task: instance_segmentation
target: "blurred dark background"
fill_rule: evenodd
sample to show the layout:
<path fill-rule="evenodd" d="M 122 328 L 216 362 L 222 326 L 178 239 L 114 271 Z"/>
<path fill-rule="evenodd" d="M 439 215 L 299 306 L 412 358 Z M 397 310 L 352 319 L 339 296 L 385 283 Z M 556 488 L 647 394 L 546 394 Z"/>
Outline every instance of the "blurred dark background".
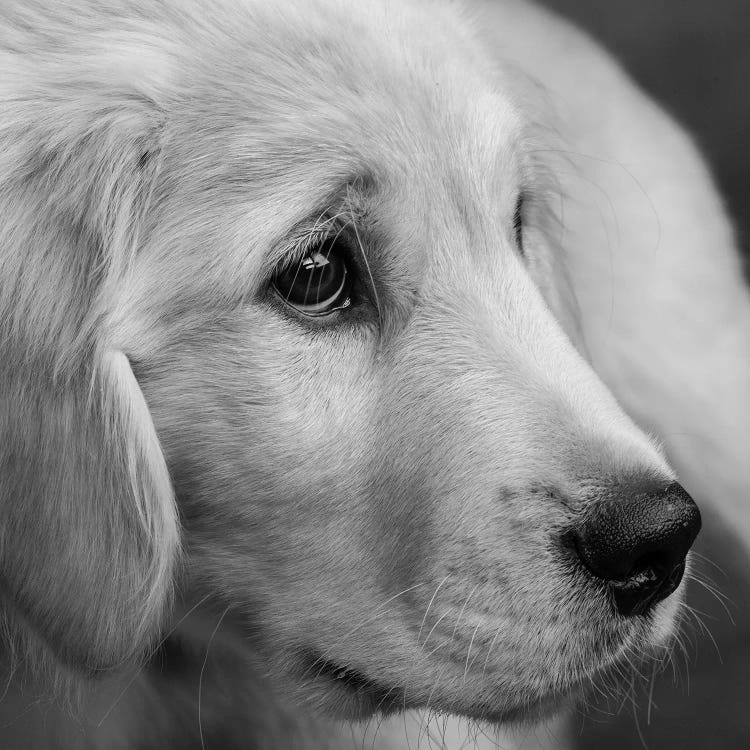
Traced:
<path fill-rule="evenodd" d="M 653 0 L 541 0 L 592 33 L 623 63 L 637 81 L 689 129 L 709 160 L 736 224 L 738 240 L 746 259 L 750 256 L 750 156 L 747 135 L 750 131 L 750 13 L 749 0 Z M 708 633 L 693 625 L 685 634 L 687 657 L 678 657 L 680 667 L 676 680 L 671 667 L 657 679 L 649 702 L 649 688 L 641 688 L 634 709 L 632 701 L 603 703 L 577 720 L 578 744 L 583 750 L 619 750 L 645 748 L 649 750 L 746 750 L 750 745 L 750 559 L 716 518 L 704 515 L 704 529 L 697 546 L 699 571 L 726 599 L 725 603 L 705 588 L 691 583 L 687 602 L 700 613 Z"/>

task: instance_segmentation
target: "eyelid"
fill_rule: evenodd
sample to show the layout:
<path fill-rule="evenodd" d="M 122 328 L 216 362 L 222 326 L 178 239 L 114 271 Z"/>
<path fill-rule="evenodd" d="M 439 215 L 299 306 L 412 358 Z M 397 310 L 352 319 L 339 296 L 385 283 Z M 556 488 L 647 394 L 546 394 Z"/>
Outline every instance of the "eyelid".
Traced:
<path fill-rule="evenodd" d="M 332 232 L 330 227 L 324 228 L 314 228 L 307 232 L 290 246 L 288 254 L 285 255 L 283 262 L 278 265 L 286 266 L 302 262 L 305 257 L 318 245 L 336 236 L 336 232 Z"/>
<path fill-rule="evenodd" d="M 285 246 L 276 263 L 271 270 L 271 279 L 281 269 L 301 262 L 315 246 L 335 237 L 344 235 L 346 227 L 334 218 L 324 219 L 319 218 L 313 226 L 307 225 L 300 228 L 285 242 Z"/>

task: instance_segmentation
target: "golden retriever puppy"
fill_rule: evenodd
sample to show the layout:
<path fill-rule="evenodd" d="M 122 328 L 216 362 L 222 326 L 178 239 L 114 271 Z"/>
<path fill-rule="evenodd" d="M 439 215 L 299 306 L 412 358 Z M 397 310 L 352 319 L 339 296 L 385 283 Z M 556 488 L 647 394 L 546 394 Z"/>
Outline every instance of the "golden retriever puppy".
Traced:
<path fill-rule="evenodd" d="M 695 498 L 716 504 L 750 538 L 745 451 L 750 441 L 750 309 L 727 221 L 705 168 L 686 137 L 584 35 L 533 5 L 512 0 L 464 5 L 424 0 L 64 0 L 6 0 L 0 11 L 0 563 L 7 685 L 2 707 L 4 746 L 44 748 L 335 748 L 463 742 L 461 717 L 507 726 L 544 720 L 591 685 L 616 684 L 622 672 L 666 655 L 678 622 L 688 551 L 701 526 Z"/>

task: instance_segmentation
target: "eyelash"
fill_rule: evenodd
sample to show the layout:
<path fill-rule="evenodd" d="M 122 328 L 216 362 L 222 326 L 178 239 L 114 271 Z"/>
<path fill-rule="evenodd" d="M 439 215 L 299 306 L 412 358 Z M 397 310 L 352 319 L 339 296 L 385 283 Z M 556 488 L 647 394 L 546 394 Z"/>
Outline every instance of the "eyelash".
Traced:
<path fill-rule="evenodd" d="M 514 237 L 518 251 L 522 257 L 525 257 L 525 251 L 523 241 L 523 210 L 525 201 L 525 197 L 523 193 L 519 193 L 516 203 L 513 215 L 513 219 Z"/>

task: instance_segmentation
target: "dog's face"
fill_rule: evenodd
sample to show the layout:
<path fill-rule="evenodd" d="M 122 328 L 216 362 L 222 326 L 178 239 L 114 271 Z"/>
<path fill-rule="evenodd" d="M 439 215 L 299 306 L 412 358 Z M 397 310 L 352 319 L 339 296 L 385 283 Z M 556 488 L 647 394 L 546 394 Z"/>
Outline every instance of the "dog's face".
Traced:
<path fill-rule="evenodd" d="M 105 236 L 134 250 L 127 260 L 115 258 L 97 288 L 81 294 L 65 270 L 59 292 L 90 300 L 80 318 L 94 321 L 80 350 L 113 395 L 102 415 L 121 408 L 129 417 L 109 419 L 103 453 L 118 429 L 127 432 L 123 474 L 134 474 L 128 451 L 136 450 L 148 531 L 139 542 L 130 594 L 145 573 L 154 599 L 165 593 L 176 542 L 167 467 L 180 516 L 186 578 L 195 597 L 210 593 L 230 609 L 262 666 L 292 696 L 349 717 L 416 704 L 500 720 L 538 713 L 626 656 L 664 647 L 676 612 L 678 594 L 635 613 L 616 611 L 610 586 L 585 565 L 581 529 L 598 504 L 660 492 L 675 479 L 658 450 L 625 416 L 561 329 L 564 276 L 547 217 L 548 188 L 538 131 L 506 87 L 509 74 L 488 69 L 452 12 L 417 8 L 271 7 L 266 3 L 221 2 L 212 17 L 151 9 L 117 35 L 89 29 L 92 44 L 108 50 L 98 64 L 89 50 L 68 60 L 101 88 L 82 101 L 82 126 L 95 131 L 115 75 L 119 110 L 107 148 L 117 151 L 116 127 L 129 129 L 122 158 L 130 185 L 113 188 L 102 199 L 126 204 L 125 230 L 102 208 L 76 238 L 82 243 Z M 68 646 L 70 623 L 26 585 L 10 582 L 19 610 L 68 660 L 109 664 L 125 648 L 95 651 L 106 638 L 88 619 L 93 654 Z M 48 201 L 42 209 L 55 226 L 70 216 Z M 137 526 L 129 509 L 119 545 L 126 547 Z M 73 179 L 64 163 L 54 175 L 64 185 Z M 128 101 L 120 88 L 141 92 L 144 100 Z M 93 426 L 86 436 L 87 452 L 100 433 Z M 129 634 L 140 637 L 148 630 L 140 619 Z M 80 148 L 105 148 L 95 137 Z M 103 473 L 108 487 L 124 478 Z M 19 552 L 13 570 L 28 569 Z M 24 227 L 37 220 L 23 212 Z"/>

